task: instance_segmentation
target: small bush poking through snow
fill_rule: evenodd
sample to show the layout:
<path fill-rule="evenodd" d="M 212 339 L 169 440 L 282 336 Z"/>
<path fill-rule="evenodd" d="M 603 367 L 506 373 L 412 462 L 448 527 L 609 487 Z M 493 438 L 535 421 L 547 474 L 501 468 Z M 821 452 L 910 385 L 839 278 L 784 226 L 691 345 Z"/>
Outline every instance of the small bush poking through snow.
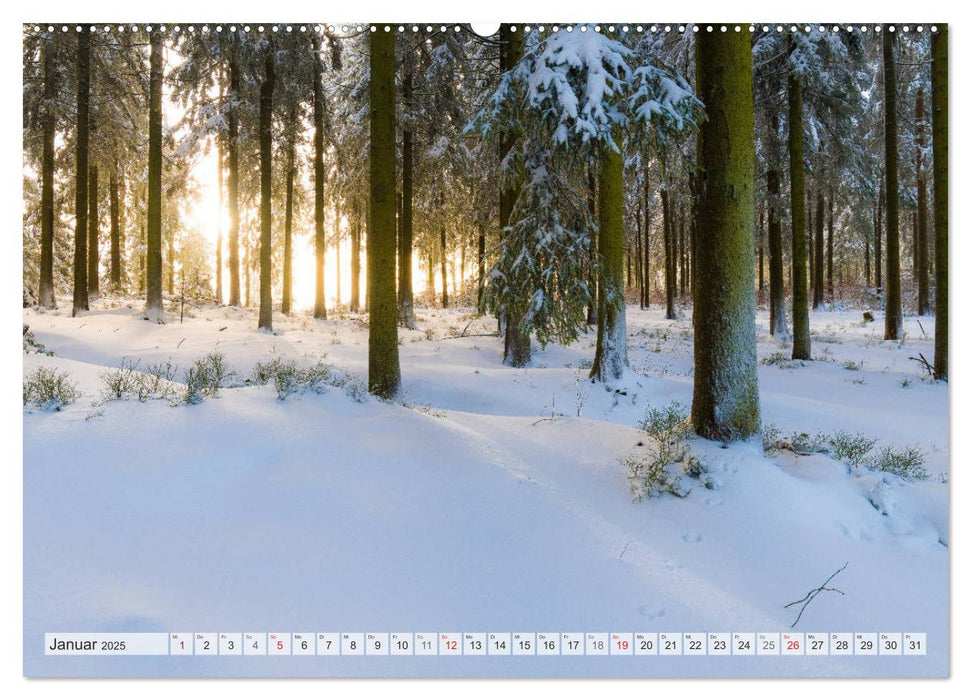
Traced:
<path fill-rule="evenodd" d="M 57 411 L 76 400 L 80 394 L 75 383 L 70 380 L 68 373 L 44 367 L 39 367 L 26 376 L 23 383 L 23 402 L 25 406 L 32 405 L 38 408 L 49 411 Z"/>
<path fill-rule="evenodd" d="M 899 448 L 885 447 L 878 451 L 871 466 L 874 470 L 886 472 L 896 475 L 907 481 L 921 480 L 929 478 L 930 474 L 924 465 L 925 461 L 925 454 L 915 445 Z"/>
<path fill-rule="evenodd" d="M 867 466 L 869 457 L 876 444 L 876 440 L 871 439 L 860 433 L 852 435 L 840 430 L 830 438 L 831 453 L 834 459 L 844 461 L 857 470 Z"/>
<path fill-rule="evenodd" d="M 213 351 L 196 360 L 193 366 L 185 373 L 185 382 L 189 389 L 186 395 L 188 400 L 190 394 L 208 398 L 216 398 L 220 389 L 226 387 L 236 375 L 226 364 L 224 354 L 220 351 Z M 198 403 L 198 400 L 189 401 L 185 403 Z"/>
<path fill-rule="evenodd" d="M 654 440 L 656 453 L 649 459 L 632 453 L 621 458 L 621 463 L 627 468 L 630 487 L 635 500 L 641 500 L 645 495 L 652 498 L 660 497 L 664 493 L 671 493 L 680 497 L 686 496 L 690 490 L 683 478 L 684 473 L 700 474 L 703 470 L 697 460 L 688 454 L 688 449 L 685 443 L 689 432 L 686 410 L 682 404 L 675 402 L 665 407 L 648 409 L 643 420 L 638 424 L 638 428 L 644 431 Z M 680 472 L 674 466 L 679 464 L 683 466 Z"/>
<path fill-rule="evenodd" d="M 276 390 L 278 399 L 282 401 L 295 393 L 303 391 L 311 391 L 319 394 L 325 392 L 327 385 L 344 389 L 345 393 L 359 404 L 367 400 L 367 388 L 361 381 L 352 375 L 335 370 L 320 359 L 306 369 L 300 368 L 295 360 L 282 358 L 276 355 L 271 355 L 257 362 L 253 369 L 252 383 L 264 385 L 272 381 Z"/>
<path fill-rule="evenodd" d="M 761 430 L 761 435 L 763 450 L 766 454 L 776 454 L 783 449 L 781 442 L 781 433 L 777 426 L 771 423 L 763 423 Z"/>

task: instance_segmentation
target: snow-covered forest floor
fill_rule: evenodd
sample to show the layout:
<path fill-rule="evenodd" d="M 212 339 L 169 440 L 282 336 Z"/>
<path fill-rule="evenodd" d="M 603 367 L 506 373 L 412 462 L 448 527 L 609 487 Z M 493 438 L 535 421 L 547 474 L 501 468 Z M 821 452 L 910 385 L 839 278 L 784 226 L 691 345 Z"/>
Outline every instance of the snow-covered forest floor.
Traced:
<path fill-rule="evenodd" d="M 667 322 L 661 309 L 627 308 L 631 372 L 610 390 L 586 379 L 596 343 L 592 331 L 570 346 L 537 347 L 528 369 L 505 368 L 494 320 L 465 309 L 417 309 L 419 331 L 399 331 L 403 393 L 393 404 L 366 397 L 367 316 L 325 321 L 274 316 L 275 333 L 257 332 L 254 311 L 194 307 L 160 327 L 140 320 L 138 302 L 102 301 L 74 320 L 65 299 L 57 312 L 24 311 L 24 321 L 48 352 L 24 354 L 24 376 L 42 365 L 69 372 L 82 395 L 59 411 L 24 409 L 25 672 L 32 675 L 762 675 L 944 675 L 948 667 L 948 385 L 929 381 L 914 357 L 933 355 L 934 318 L 906 318 L 904 342 L 883 341 L 883 317 L 863 325 L 861 311 L 816 311 L 811 316 L 814 362 L 791 364 L 789 347 L 768 337 L 765 311 L 758 316 L 762 420 L 784 439 L 795 434 L 863 433 L 882 447 L 920 446 L 930 477 L 912 481 L 838 461 L 823 453 L 799 455 L 787 449 L 764 455 L 760 443 L 722 445 L 692 438 L 687 444 L 705 468 L 701 480 L 684 476 L 687 495 L 633 500 L 622 460 L 631 454 L 649 458 L 654 444 L 637 426 L 648 409 L 691 403 L 692 333 L 690 318 Z M 784 609 L 849 562 L 831 584 L 845 593 L 823 592 L 806 609 L 795 632 L 927 632 L 927 657 L 262 657 L 126 658 L 42 656 L 44 631 L 620 632 L 661 631 L 788 632 L 800 606 Z M 103 401 L 101 374 L 131 357 L 140 367 L 171 359 L 179 380 L 195 360 L 215 350 L 222 351 L 237 384 L 196 405 L 173 405 L 173 399 Z M 248 383 L 255 364 L 273 353 L 308 367 L 321 358 L 331 368 L 321 393 L 301 390 L 280 401 L 273 386 Z"/>

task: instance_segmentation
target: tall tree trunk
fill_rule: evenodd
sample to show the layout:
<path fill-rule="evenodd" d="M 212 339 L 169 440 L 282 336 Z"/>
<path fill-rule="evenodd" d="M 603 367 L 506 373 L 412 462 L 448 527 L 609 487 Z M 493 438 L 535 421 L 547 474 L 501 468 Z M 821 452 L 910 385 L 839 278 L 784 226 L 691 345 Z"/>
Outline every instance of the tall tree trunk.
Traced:
<path fill-rule="evenodd" d="M 113 290 L 117 293 L 121 288 L 121 240 L 120 209 L 118 167 L 116 162 L 109 175 L 109 206 L 110 228 L 110 283 Z"/>
<path fill-rule="evenodd" d="M 679 218 L 679 240 L 678 249 L 679 251 L 678 258 L 680 262 L 680 276 L 679 291 L 682 296 L 686 293 L 687 288 L 688 268 L 688 259 L 686 241 L 686 231 L 685 233 L 687 218 L 686 213 L 683 206 L 682 206 Z"/>
<path fill-rule="evenodd" d="M 818 189 L 816 199 L 816 210 L 814 218 L 815 231 L 814 256 L 814 283 L 813 310 L 817 309 L 823 304 L 824 288 L 824 258 L 825 254 L 824 235 L 824 199 L 821 189 Z"/>
<path fill-rule="evenodd" d="M 395 277 L 396 250 L 395 193 L 395 156 L 396 150 L 395 127 L 395 66 L 394 33 L 379 30 L 370 34 L 369 56 L 370 62 L 370 212 L 367 255 L 369 290 L 369 391 L 383 398 L 391 398 L 398 393 L 400 386 L 400 370 L 398 353 L 397 308 Z"/>
<path fill-rule="evenodd" d="M 234 38 L 230 58 L 229 74 L 230 78 L 230 97 L 232 105 L 228 112 L 227 124 L 228 130 L 228 181 L 227 185 L 229 226 L 228 235 L 228 254 L 230 285 L 229 305 L 238 307 L 240 303 L 239 217 L 239 168 L 238 145 L 240 90 L 240 69 L 238 63 L 237 47 Z"/>
<path fill-rule="evenodd" d="M 875 284 L 878 295 L 883 292 L 883 252 L 882 248 L 883 234 L 883 211 L 885 192 L 882 183 L 878 192 L 875 238 L 874 260 L 875 264 Z M 881 180 L 883 179 L 883 175 L 881 175 Z"/>
<path fill-rule="evenodd" d="M 251 274 L 252 266 L 251 245 L 248 237 L 244 237 L 243 244 L 244 254 L 243 261 L 244 287 L 244 307 L 248 309 L 251 305 Z"/>
<path fill-rule="evenodd" d="M 677 319 L 675 296 L 675 274 L 673 256 L 673 224 L 671 220 L 672 214 L 667 186 L 662 184 L 660 192 L 662 208 L 662 225 L 664 241 L 665 281 L 666 319 Z"/>
<path fill-rule="evenodd" d="M 150 35 L 149 141 L 148 170 L 146 265 L 146 319 L 154 323 L 165 323 L 162 295 L 162 123 L 162 109 L 163 47 L 162 43 L 163 35 L 154 30 Z"/>
<path fill-rule="evenodd" d="M 284 229 L 283 284 L 281 311 L 284 315 L 290 315 L 292 311 L 292 291 L 293 287 L 292 274 L 292 263 L 293 255 L 292 240 L 293 206 L 295 167 L 296 127 L 296 108 L 292 107 L 289 117 L 289 122 L 293 125 L 288 139 L 287 150 L 285 204 Z"/>
<path fill-rule="evenodd" d="M 217 237 L 215 246 L 216 250 L 216 279 L 215 283 L 216 289 L 215 300 L 218 306 L 223 304 L 223 199 L 224 190 L 223 181 L 224 177 L 223 172 L 224 165 L 223 138 L 221 134 L 216 136 L 217 180 Z"/>
<path fill-rule="evenodd" d="M 764 274 L 765 268 L 764 264 L 765 260 L 764 244 L 765 218 L 765 207 L 759 207 L 758 247 L 758 289 L 760 301 L 764 290 L 764 284 L 765 278 Z"/>
<path fill-rule="evenodd" d="M 485 279 L 486 275 L 485 262 L 486 234 L 486 227 L 484 219 L 480 218 L 478 225 L 477 250 L 477 307 L 479 315 L 485 313 L 484 299 Z"/>
<path fill-rule="evenodd" d="M 811 345 L 809 323 L 809 310 L 805 213 L 806 209 L 804 149 L 803 142 L 802 87 L 795 75 L 790 75 L 788 83 L 789 128 L 788 141 L 791 195 L 792 237 L 792 268 L 793 328 L 792 359 L 811 360 Z"/>
<path fill-rule="evenodd" d="M 596 233 L 591 232 L 588 249 L 589 260 L 588 271 L 588 285 L 590 293 L 590 301 L 588 305 L 587 320 L 587 325 L 597 325 L 599 308 L 598 293 L 598 269 L 600 261 L 598 247 L 598 237 Z M 587 168 L 588 188 L 587 186 L 588 211 L 591 221 L 596 221 L 597 200 L 596 179 L 592 161 Z"/>
<path fill-rule="evenodd" d="M 931 40 L 932 72 L 932 141 L 934 187 L 933 198 L 935 238 L 935 337 L 934 374 L 936 379 L 948 380 L 948 192 L 948 25 L 939 24 Z"/>
<path fill-rule="evenodd" d="M 44 79 L 44 98 L 42 116 L 43 140 L 41 202 L 41 241 L 38 303 L 41 308 L 52 309 L 56 308 L 56 299 L 53 272 L 54 216 L 54 191 L 53 186 L 54 170 L 57 86 L 57 68 L 55 52 L 56 36 L 51 35 L 43 49 Z"/>
<path fill-rule="evenodd" d="M 401 195 L 402 199 L 398 259 L 398 321 L 401 326 L 411 329 L 416 329 L 414 310 L 412 275 L 413 237 L 413 136 L 410 125 L 404 129 L 402 140 L 402 184 Z M 413 73 L 409 62 L 402 88 L 403 108 L 411 117 L 413 89 Z"/>
<path fill-rule="evenodd" d="M 259 137 L 260 141 L 260 246 L 259 251 L 260 273 L 260 300 L 258 328 L 272 331 L 272 235 L 272 121 L 273 95 L 275 79 L 274 50 L 272 41 L 266 51 L 264 74 L 260 95 Z"/>
<path fill-rule="evenodd" d="M 918 275 L 918 315 L 925 315 L 929 310 L 928 237 L 927 223 L 928 211 L 926 179 L 923 163 L 923 150 L 925 146 L 925 127 L 926 123 L 925 106 L 925 95 L 923 87 L 918 89 L 916 110 L 917 128 L 917 150 L 916 161 L 917 183 L 917 207 Z"/>
<path fill-rule="evenodd" d="M 648 154 L 645 148 L 644 185 L 643 195 L 644 207 L 644 236 L 643 247 L 644 253 L 643 266 L 643 273 L 644 285 L 642 301 L 642 308 L 650 308 L 650 226 L 651 222 L 650 209 L 650 198 L 651 192 L 649 178 L 649 167 Z"/>
<path fill-rule="evenodd" d="M 75 206 L 74 272 L 72 317 L 89 309 L 87 275 L 87 254 L 88 162 L 90 71 L 90 34 L 85 26 L 78 35 L 77 56 L 78 83 L 77 90 L 77 124 L 76 147 Z"/>
<path fill-rule="evenodd" d="M 447 269 L 447 251 L 446 228 L 444 224 L 440 224 L 440 268 L 442 283 L 442 307 L 447 308 L 449 303 L 448 292 Z"/>
<path fill-rule="evenodd" d="M 827 252 L 827 292 L 831 303 L 835 300 L 834 287 L 834 231 L 835 227 L 834 216 L 834 194 L 831 188 L 828 204 Z"/>
<path fill-rule="evenodd" d="M 885 155 L 887 203 L 886 210 L 887 225 L 886 240 L 886 286 L 885 339 L 899 340 L 902 330 L 902 319 L 899 236 L 899 205 L 897 105 L 896 68 L 894 54 L 894 32 L 889 32 L 885 26 L 882 38 L 885 99 Z"/>
<path fill-rule="evenodd" d="M 599 239 L 598 244 L 600 258 L 598 326 L 596 350 L 590 377 L 606 382 L 620 379 L 628 365 L 625 298 L 623 269 L 624 251 L 624 215 L 623 136 L 620 127 L 614 127 L 613 140 L 618 150 L 604 143 L 600 149 L 600 170 L 598 186 Z"/>
<path fill-rule="evenodd" d="M 643 266 L 642 233 L 642 223 L 641 208 L 638 206 L 635 218 L 636 223 L 635 248 L 635 282 L 637 289 L 640 309 L 643 309 L 643 283 L 642 274 Z"/>
<path fill-rule="evenodd" d="M 783 255 L 782 226 L 779 208 L 781 175 L 778 169 L 772 169 L 767 172 L 767 186 L 769 214 L 768 219 L 769 277 L 769 332 L 775 339 L 788 339 L 789 335 L 786 319 L 785 296 L 783 274 Z"/>
<path fill-rule="evenodd" d="M 335 201 L 334 210 L 334 236 L 335 258 L 335 274 L 336 290 L 335 303 L 338 311 L 342 304 L 342 287 L 341 272 L 342 272 L 341 259 L 342 225 L 341 224 L 342 213 L 340 205 L 340 200 Z M 394 224 L 398 225 L 396 219 Z"/>
<path fill-rule="evenodd" d="M 724 441 L 744 439 L 760 431 L 760 420 L 756 347 L 754 279 L 754 165 L 755 161 L 754 106 L 752 87 L 752 55 L 749 37 L 742 33 L 699 33 L 696 38 L 697 90 L 709 116 L 699 130 L 697 149 L 701 182 L 698 206 L 698 238 L 704 242 L 695 252 L 695 268 L 698 280 L 694 287 L 694 389 L 691 415 L 693 427 L 700 437 Z"/>
<path fill-rule="evenodd" d="M 529 333 L 523 331 L 521 318 L 508 316 L 500 319 L 500 326 L 504 328 L 504 363 L 514 367 L 521 367 L 529 363 L 531 356 L 531 347 Z M 514 68 L 522 58 L 524 51 L 524 33 L 520 31 L 511 31 L 510 25 L 504 23 L 500 28 L 500 70 L 504 73 Z M 512 212 L 522 189 L 518 183 L 506 182 L 500 189 L 499 215 L 500 235 L 504 235 L 505 228 L 510 225 Z M 500 163 L 521 137 L 516 129 L 508 129 L 500 136 Z"/>
<path fill-rule="evenodd" d="M 167 255 L 168 262 L 166 279 L 167 281 L 167 291 L 169 295 L 174 295 L 175 285 L 175 233 L 169 230 L 169 235 L 165 237 L 166 241 Z"/>
<path fill-rule="evenodd" d="M 870 236 L 869 232 L 864 232 L 864 251 L 865 273 L 865 282 L 867 287 L 870 287 L 872 279 L 871 250 Z M 877 226 L 877 207 L 874 205 L 873 212 L 872 222 L 875 233 Z"/>
<path fill-rule="evenodd" d="M 350 241 L 351 239 L 350 275 L 351 287 L 349 309 L 354 312 L 360 312 L 360 284 L 361 262 L 360 250 L 361 242 L 361 215 L 359 201 L 355 198 L 351 203 Z"/>
<path fill-rule="evenodd" d="M 99 283 L 100 269 L 99 241 L 100 235 L 99 225 L 100 221 L 99 200 L 99 174 L 97 165 L 90 165 L 89 170 L 89 183 L 88 194 L 89 198 L 88 211 L 88 256 L 87 260 L 88 268 L 87 276 L 89 300 L 96 299 L 100 296 L 100 287 Z"/>
<path fill-rule="evenodd" d="M 316 32 L 312 36 L 312 45 L 314 57 L 313 111 L 314 133 L 314 214 L 315 272 L 315 298 L 313 315 L 315 319 L 326 319 L 325 280 L 325 263 L 326 247 L 324 199 L 324 186 L 325 174 L 323 161 L 324 153 L 324 101 L 322 44 L 320 35 Z"/>

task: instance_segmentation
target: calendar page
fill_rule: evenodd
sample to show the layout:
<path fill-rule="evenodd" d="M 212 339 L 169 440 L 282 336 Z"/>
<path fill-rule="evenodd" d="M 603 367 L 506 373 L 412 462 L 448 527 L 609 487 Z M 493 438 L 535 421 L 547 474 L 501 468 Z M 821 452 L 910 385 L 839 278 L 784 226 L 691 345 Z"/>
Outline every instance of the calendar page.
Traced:
<path fill-rule="evenodd" d="M 415 23 L 307 22 L 29 22 L 23 25 L 23 674 L 31 677 L 943 677 L 949 675 L 948 30 L 947 23 L 657 23 L 634 5 L 599 22 Z"/>

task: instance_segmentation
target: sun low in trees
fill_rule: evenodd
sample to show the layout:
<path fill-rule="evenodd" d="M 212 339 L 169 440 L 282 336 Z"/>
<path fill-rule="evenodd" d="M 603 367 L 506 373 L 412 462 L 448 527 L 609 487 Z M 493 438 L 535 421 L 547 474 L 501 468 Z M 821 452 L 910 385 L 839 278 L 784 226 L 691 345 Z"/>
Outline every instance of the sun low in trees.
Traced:
<path fill-rule="evenodd" d="M 571 342 L 587 325 L 586 307 L 593 296 L 589 281 L 591 263 L 598 274 L 598 340 L 591 376 L 606 382 L 619 378 L 627 365 L 627 349 L 623 268 L 625 239 L 623 209 L 625 144 L 651 138 L 663 145 L 666 137 L 694 126 L 700 106 L 683 79 L 653 64 L 651 58 L 590 27 L 581 26 L 540 37 L 529 33 L 523 59 L 508 68 L 486 107 L 471 124 L 488 139 L 516 132 L 519 142 L 501 153 L 500 179 L 504 187 L 516 182 L 518 195 L 507 215 L 501 206 L 502 237 L 484 296 L 488 304 L 507 323 L 516 323 L 524 336 L 534 333 L 540 342 Z M 586 200 L 589 190 L 586 163 L 593 162 L 599 200 L 596 225 Z M 589 260 L 591 237 L 598 235 L 597 260 Z"/>
<path fill-rule="evenodd" d="M 760 430 L 756 345 L 754 280 L 754 105 L 752 89 L 752 59 L 750 41 L 744 33 L 702 31 L 697 35 L 696 52 L 697 91 L 707 111 L 698 135 L 698 243 L 695 253 L 697 282 L 694 286 L 694 391 L 691 415 L 693 426 L 700 436 L 724 441 L 748 438 Z"/>

